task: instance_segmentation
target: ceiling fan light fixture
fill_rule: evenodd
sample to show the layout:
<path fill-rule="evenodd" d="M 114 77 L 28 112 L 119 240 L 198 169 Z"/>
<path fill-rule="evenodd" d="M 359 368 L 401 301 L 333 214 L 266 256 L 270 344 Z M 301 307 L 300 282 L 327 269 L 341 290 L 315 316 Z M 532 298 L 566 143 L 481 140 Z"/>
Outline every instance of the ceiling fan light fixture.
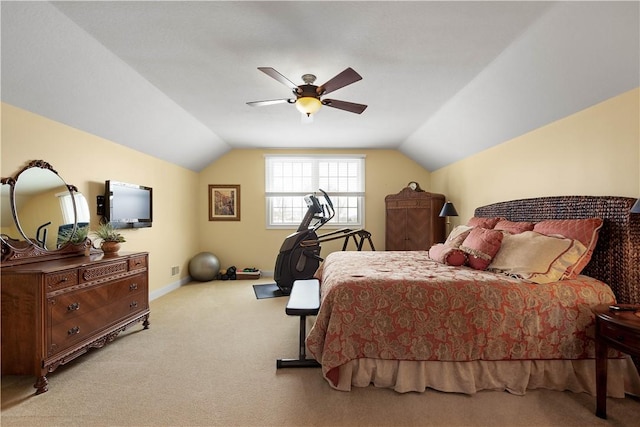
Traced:
<path fill-rule="evenodd" d="M 296 99 L 296 108 L 302 113 L 308 116 L 317 112 L 321 108 L 322 104 L 318 98 L 310 96 L 306 96 Z"/>

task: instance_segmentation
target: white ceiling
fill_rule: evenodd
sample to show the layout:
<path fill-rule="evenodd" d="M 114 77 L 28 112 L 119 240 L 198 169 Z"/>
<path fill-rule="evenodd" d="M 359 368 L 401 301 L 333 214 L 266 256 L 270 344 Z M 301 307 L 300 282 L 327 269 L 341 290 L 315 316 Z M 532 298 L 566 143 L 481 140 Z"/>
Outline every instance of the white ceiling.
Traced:
<path fill-rule="evenodd" d="M 396 148 L 431 171 L 640 85 L 639 2 L 433 2 L 215 1 L 193 2 L 12 2 L 2 1 L 2 93 L 3 101 L 198 172 L 232 148 Z M 253 108 L 245 102 L 291 97 L 290 89 L 256 69 L 261 66 L 272 67 L 299 85 L 303 73 L 315 73 L 319 85 L 350 66 L 364 79 L 330 94 L 331 98 L 369 105 L 362 116 L 323 106 L 312 124 L 302 124 L 295 106 L 284 104 Z"/>

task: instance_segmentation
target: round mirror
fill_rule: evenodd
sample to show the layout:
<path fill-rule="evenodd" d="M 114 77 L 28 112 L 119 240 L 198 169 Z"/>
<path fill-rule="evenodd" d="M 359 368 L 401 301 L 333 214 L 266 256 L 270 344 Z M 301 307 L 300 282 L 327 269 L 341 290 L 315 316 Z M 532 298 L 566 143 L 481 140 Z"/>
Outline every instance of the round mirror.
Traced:
<path fill-rule="evenodd" d="M 42 160 L 36 160 L 30 162 L 13 177 L 0 179 L 2 193 L 0 199 L 0 238 L 2 249 L 2 263 L 8 265 L 31 262 L 35 259 L 54 259 L 86 253 L 89 247 L 86 239 L 89 228 L 89 219 L 90 215 L 87 201 L 73 186 L 67 185 L 50 164 Z"/>
<path fill-rule="evenodd" d="M 72 194 L 64 180 L 52 169 L 37 167 L 31 167 L 22 171 L 16 178 L 13 190 L 14 203 L 17 226 L 23 237 L 35 245 L 45 250 L 54 250 L 68 241 L 71 236 L 66 236 L 66 240 L 58 242 L 58 231 L 62 226 L 76 223 L 75 206 L 71 216 L 67 215 L 63 212 L 60 197 L 73 198 Z"/>

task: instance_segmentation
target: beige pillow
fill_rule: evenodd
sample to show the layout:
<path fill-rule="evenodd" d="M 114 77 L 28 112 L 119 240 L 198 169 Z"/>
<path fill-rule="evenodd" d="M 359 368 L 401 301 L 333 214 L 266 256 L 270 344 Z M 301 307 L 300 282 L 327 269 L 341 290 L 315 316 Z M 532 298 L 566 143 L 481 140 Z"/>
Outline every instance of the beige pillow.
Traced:
<path fill-rule="evenodd" d="M 474 227 L 463 225 L 459 225 L 454 228 L 450 233 L 445 242 L 445 245 L 453 247 L 458 248 L 469 234 Z"/>
<path fill-rule="evenodd" d="M 528 231 L 513 235 L 505 233 L 500 249 L 488 267 L 489 270 L 518 276 L 536 283 L 548 283 L 562 280 L 565 276 L 565 272 L 583 256 L 587 249 L 580 241 L 566 238 L 548 236 L 532 231 Z"/>

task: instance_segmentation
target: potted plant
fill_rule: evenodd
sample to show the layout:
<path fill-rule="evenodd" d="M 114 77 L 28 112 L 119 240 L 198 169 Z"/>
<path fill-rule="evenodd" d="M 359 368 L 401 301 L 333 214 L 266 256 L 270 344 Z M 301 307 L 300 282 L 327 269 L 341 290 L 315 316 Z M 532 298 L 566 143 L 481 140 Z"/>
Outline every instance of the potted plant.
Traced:
<path fill-rule="evenodd" d="M 92 234 L 101 241 L 100 247 L 105 254 L 114 254 L 118 252 L 120 248 L 120 244 L 126 241 L 123 235 L 118 232 L 110 223 L 101 223 L 98 227 Z"/>
<path fill-rule="evenodd" d="M 59 246 L 67 242 L 77 245 L 84 243 L 88 236 L 89 230 L 89 226 L 81 226 L 76 228 L 75 233 L 72 228 L 66 228 L 60 231 L 58 237 L 59 241 L 62 242 Z"/>

